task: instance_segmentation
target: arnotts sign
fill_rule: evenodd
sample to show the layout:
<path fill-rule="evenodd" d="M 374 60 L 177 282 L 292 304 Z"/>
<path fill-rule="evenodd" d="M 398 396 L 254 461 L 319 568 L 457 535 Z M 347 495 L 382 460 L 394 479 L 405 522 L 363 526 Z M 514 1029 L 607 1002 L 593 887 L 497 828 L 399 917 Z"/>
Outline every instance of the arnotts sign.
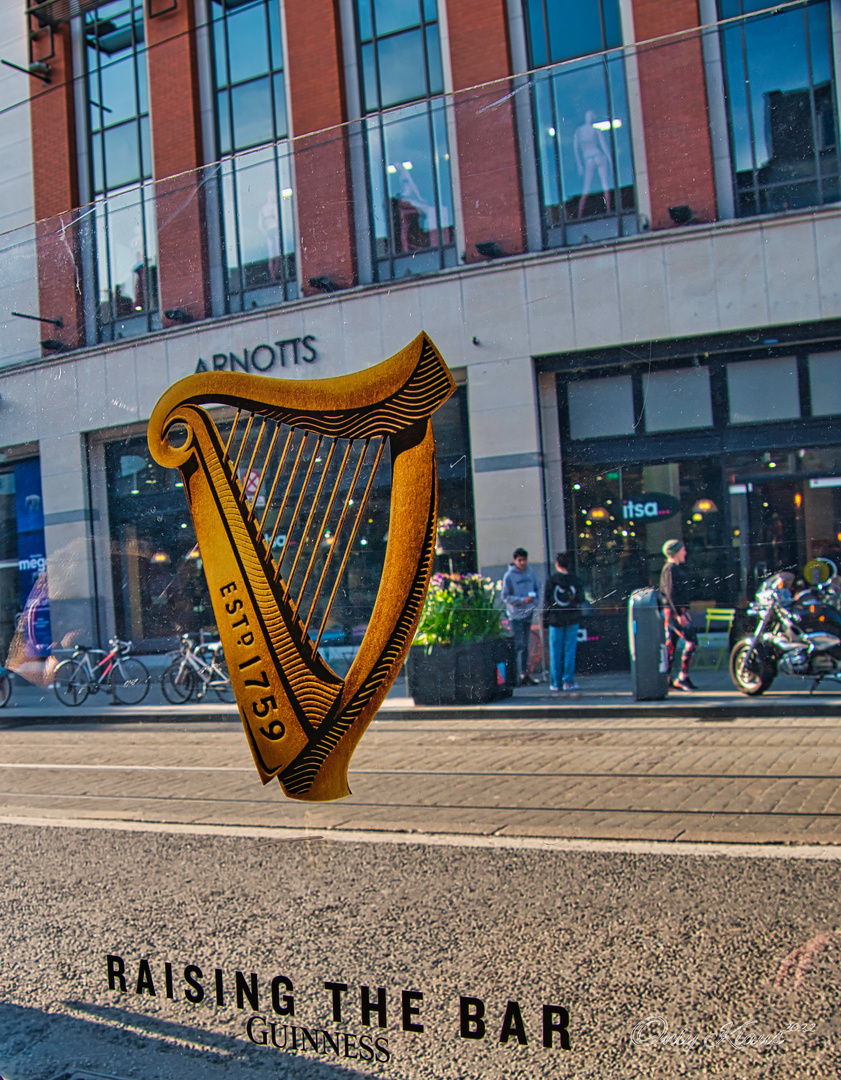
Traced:
<path fill-rule="evenodd" d="M 251 349 L 244 348 L 241 355 L 233 352 L 222 352 L 213 354 L 209 365 L 203 358 L 199 358 L 195 371 L 198 373 L 212 371 L 238 371 L 246 372 L 254 371 L 264 374 L 276 367 L 291 367 L 302 363 L 311 364 L 317 359 L 318 354 L 314 344 L 316 339 L 314 335 L 276 341 L 271 344 L 261 343 Z"/>

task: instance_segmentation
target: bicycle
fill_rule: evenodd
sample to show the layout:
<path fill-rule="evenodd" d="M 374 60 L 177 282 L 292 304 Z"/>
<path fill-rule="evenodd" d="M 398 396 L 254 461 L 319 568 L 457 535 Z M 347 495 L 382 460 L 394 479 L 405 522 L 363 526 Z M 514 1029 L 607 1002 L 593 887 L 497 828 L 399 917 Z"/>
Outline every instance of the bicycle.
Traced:
<path fill-rule="evenodd" d="M 221 702 L 234 704 L 235 696 L 220 642 L 208 643 L 197 646 L 189 634 L 183 634 L 179 654 L 161 675 L 162 692 L 167 701 L 175 705 L 184 704 L 194 696 L 198 702 L 202 700 L 211 688 Z"/>
<path fill-rule="evenodd" d="M 133 643 L 113 638 L 108 641 L 110 649 L 107 653 L 103 650 L 77 645 L 72 655 L 58 664 L 53 675 L 53 687 L 59 702 L 71 708 L 83 703 L 90 694 L 95 694 L 101 689 L 113 695 L 115 703 L 136 705 L 143 701 L 148 692 L 151 681 L 149 673 L 143 663 L 130 655 Z"/>
<path fill-rule="evenodd" d="M 12 693 L 12 686 L 11 677 L 6 668 L 0 666 L 0 708 L 4 707 L 8 702 Z"/>

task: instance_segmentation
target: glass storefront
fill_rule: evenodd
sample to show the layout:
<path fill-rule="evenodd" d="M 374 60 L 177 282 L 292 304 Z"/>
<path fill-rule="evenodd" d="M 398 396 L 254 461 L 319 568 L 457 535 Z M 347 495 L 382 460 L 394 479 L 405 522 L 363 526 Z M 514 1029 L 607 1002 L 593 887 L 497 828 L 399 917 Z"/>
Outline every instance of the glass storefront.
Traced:
<path fill-rule="evenodd" d="M 27 458 L 8 465 L 0 465 L 0 657 L 19 664 L 47 656 L 51 645 L 50 623 L 40 466 L 38 458 Z"/>
<path fill-rule="evenodd" d="M 732 459 L 727 466 L 731 524 L 731 544 L 738 557 L 738 577 L 741 596 L 752 596 L 758 583 L 767 575 L 782 570 L 789 570 L 799 574 L 805 564 L 815 558 L 829 557 L 841 568 L 841 447 L 768 450 L 760 455 L 741 455 Z"/>
<path fill-rule="evenodd" d="M 571 530 L 574 534 L 577 571 L 596 606 L 622 607 L 633 590 L 657 583 L 663 562 L 662 545 L 667 539 L 682 538 L 687 548 L 688 559 L 699 594 L 711 601 L 723 601 L 729 594 L 721 496 L 721 466 L 715 458 L 649 464 L 623 464 L 609 468 L 577 467 L 569 470 Z"/>

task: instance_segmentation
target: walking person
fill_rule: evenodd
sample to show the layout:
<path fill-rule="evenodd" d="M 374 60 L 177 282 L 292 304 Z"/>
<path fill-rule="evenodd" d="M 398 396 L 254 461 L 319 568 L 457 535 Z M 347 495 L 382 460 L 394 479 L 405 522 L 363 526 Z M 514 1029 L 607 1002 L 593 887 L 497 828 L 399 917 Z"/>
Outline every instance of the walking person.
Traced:
<path fill-rule="evenodd" d="M 550 692 L 572 692 L 580 689 L 575 679 L 575 664 L 583 589 L 579 580 L 570 570 L 571 559 L 568 553 L 558 553 L 555 558 L 555 572 L 550 575 L 544 590 L 543 621 L 548 630 L 550 670 Z"/>
<path fill-rule="evenodd" d="M 512 562 L 503 578 L 502 587 L 502 598 L 511 627 L 517 661 L 518 685 L 534 685 L 535 681 L 528 675 L 528 654 L 531 625 L 541 587 L 538 580 L 528 565 L 528 552 L 522 548 L 517 548 L 512 554 Z"/>
<path fill-rule="evenodd" d="M 661 572 L 659 587 L 664 606 L 669 676 L 669 684 L 672 689 L 686 692 L 698 689 L 689 678 L 689 671 L 697 646 L 697 632 L 692 625 L 689 612 L 690 594 L 690 580 L 684 566 L 687 554 L 685 546 L 680 539 L 667 540 L 661 549 L 666 560 Z M 677 644 L 681 639 L 684 643 L 680 673 L 676 678 L 671 678 Z"/>

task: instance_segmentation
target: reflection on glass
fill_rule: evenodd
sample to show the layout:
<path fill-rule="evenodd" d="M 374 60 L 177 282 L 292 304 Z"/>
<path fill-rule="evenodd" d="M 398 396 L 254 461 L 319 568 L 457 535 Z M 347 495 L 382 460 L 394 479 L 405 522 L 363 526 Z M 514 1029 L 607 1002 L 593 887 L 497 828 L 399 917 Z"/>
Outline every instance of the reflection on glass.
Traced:
<path fill-rule="evenodd" d="M 439 34 L 435 4 L 428 0 L 421 9 L 416 0 L 406 0 L 394 6 L 357 0 L 364 110 L 370 114 L 366 122 L 372 238 L 378 280 L 437 270 L 455 263 L 452 196 L 448 142 L 443 104 L 420 100 L 442 92 Z M 383 114 L 384 108 L 409 101 L 417 102 Z"/>
<path fill-rule="evenodd" d="M 218 153 L 222 160 L 220 173 L 221 205 L 227 309 L 233 311 L 294 298 L 297 294 L 292 207 L 293 188 L 286 137 L 288 133 L 281 37 L 277 5 L 269 0 L 259 0 L 232 8 L 215 0 L 212 7 Z"/>
<path fill-rule="evenodd" d="M 151 178 L 151 150 L 142 5 L 131 0 L 119 0 L 87 12 L 84 17 L 91 169 L 94 203 L 93 217 L 99 298 L 97 323 L 100 339 L 111 339 L 143 333 L 153 328 L 153 318 L 157 310 L 157 253 L 154 206 L 144 182 Z"/>
<path fill-rule="evenodd" d="M 742 216 L 823 204 L 838 198 L 837 122 L 829 20 L 829 3 L 821 2 L 800 8 L 742 20 L 725 27 L 722 34 L 737 214 Z M 721 4 L 722 17 L 750 14 L 759 5 L 736 1 Z"/>
<path fill-rule="evenodd" d="M 544 230 L 544 246 L 551 247 L 603 239 L 634 231 L 634 181 L 623 55 L 604 53 L 621 42 L 618 8 L 614 0 L 592 5 L 548 4 L 543 0 L 529 0 L 527 7 L 530 67 L 567 62 L 534 75 L 532 88 Z M 570 63 L 570 57 L 598 54 Z"/>

